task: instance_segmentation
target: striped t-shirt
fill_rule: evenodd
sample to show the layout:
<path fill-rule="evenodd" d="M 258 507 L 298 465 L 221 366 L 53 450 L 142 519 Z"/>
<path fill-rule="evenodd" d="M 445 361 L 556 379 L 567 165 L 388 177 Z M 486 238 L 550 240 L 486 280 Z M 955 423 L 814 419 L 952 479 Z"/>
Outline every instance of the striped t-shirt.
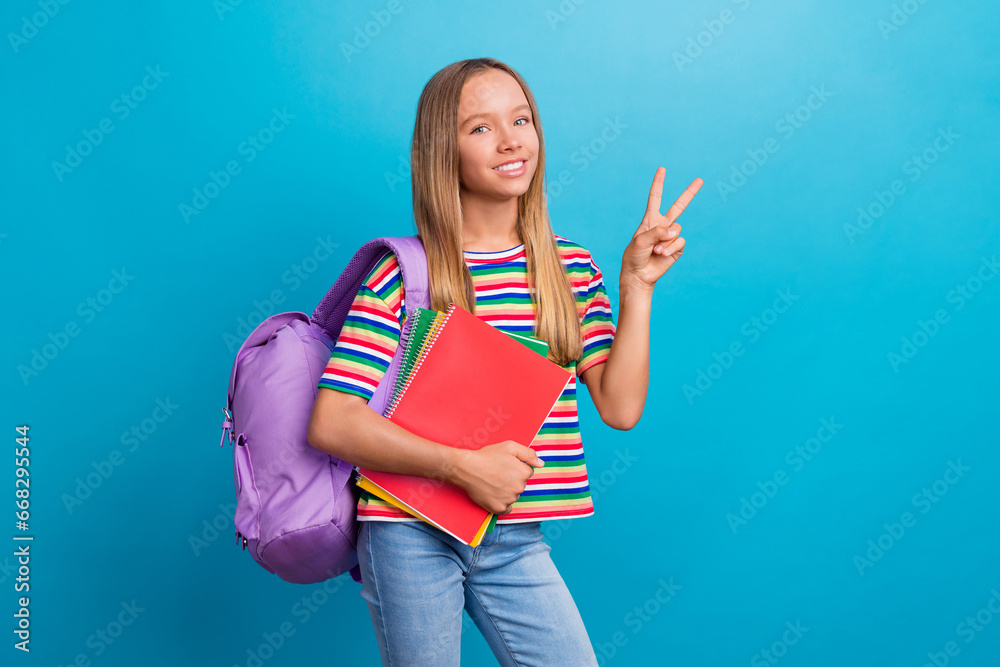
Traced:
<path fill-rule="evenodd" d="M 588 368 L 607 361 L 615 329 L 602 274 L 587 249 L 559 235 L 554 236 L 577 303 L 584 345 L 581 358 L 563 367 L 573 375 L 530 446 L 546 464 L 533 473 L 511 511 L 497 518 L 500 524 L 591 516 L 593 509 L 578 418 L 576 389 L 578 376 Z M 396 255 L 388 250 L 362 282 L 318 386 L 352 393 L 370 400 L 398 348 L 401 328 L 406 316 L 403 286 Z M 535 335 L 535 308 L 529 295 L 524 244 L 506 250 L 491 252 L 463 251 L 475 287 L 476 316 L 500 330 Z M 357 508 L 357 520 L 419 521 L 414 517 L 359 488 L 360 498 Z"/>

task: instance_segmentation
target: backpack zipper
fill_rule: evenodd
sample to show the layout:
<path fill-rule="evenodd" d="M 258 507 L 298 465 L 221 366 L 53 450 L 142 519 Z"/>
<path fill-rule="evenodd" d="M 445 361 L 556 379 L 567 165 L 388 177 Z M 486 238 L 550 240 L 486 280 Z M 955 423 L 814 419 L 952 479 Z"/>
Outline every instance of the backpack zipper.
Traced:
<path fill-rule="evenodd" d="M 224 443 L 228 433 L 230 444 L 233 444 L 234 435 L 233 432 L 233 417 L 231 412 L 227 407 L 222 409 L 225 417 L 222 426 L 223 430 L 222 437 L 220 441 L 220 448 Z"/>

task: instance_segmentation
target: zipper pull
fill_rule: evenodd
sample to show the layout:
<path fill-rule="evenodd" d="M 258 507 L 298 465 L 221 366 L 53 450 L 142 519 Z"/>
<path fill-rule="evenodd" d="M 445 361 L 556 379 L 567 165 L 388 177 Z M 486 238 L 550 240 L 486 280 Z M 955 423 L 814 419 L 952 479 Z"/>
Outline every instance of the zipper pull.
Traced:
<path fill-rule="evenodd" d="M 224 418 L 222 425 L 223 430 L 222 437 L 220 441 L 220 448 L 224 443 L 228 433 L 230 444 L 233 444 L 233 417 L 231 411 L 227 408 L 223 408 Z"/>

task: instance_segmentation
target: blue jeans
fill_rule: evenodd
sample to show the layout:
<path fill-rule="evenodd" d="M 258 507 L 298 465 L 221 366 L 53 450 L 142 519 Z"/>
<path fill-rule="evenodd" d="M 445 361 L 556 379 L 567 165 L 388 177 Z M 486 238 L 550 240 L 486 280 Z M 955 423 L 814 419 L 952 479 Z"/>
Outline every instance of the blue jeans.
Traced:
<path fill-rule="evenodd" d="M 450 667 L 459 665 L 463 608 L 468 612 L 502 666 L 597 666 L 597 660 L 575 602 L 550 557 L 550 546 L 543 542 L 539 522 L 497 524 L 475 549 L 424 522 L 362 521 L 357 545 L 362 581 L 361 597 L 367 602 L 384 666 Z"/>

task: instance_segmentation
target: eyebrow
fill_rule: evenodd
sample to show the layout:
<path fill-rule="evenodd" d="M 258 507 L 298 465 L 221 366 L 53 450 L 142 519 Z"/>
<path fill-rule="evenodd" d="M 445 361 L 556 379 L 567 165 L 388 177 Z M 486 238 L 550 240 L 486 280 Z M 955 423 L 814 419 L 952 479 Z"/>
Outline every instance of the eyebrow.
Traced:
<path fill-rule="evenodd" d="M 485 118 L 493 115 L 489 113 L 479 113 L 471 116 L 461 123 L 459 127 L 463 128 L 471 122 L 477 119 L 481 118 Z M 527 104 L 522 104 L 511 110 L 515 112 L 522 110 L 528 110 L 530 113 L 530 106 Z"/>

